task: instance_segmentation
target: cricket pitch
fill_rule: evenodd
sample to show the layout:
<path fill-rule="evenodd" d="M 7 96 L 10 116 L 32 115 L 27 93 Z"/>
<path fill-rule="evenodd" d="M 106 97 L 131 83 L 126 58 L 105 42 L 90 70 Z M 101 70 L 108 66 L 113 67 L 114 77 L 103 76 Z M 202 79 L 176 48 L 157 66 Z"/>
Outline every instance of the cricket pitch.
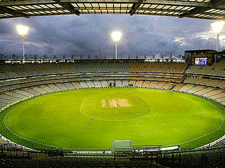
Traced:
<path fill-rule="evenodd" d="M 107 107 L 106 103 L 108 100 L 109 107 L 113 108 L 122 107 L 126 107 L 131 106 L 128 102 L 128 100 L 126 99 L 102 99 L 102 107 Z"/>

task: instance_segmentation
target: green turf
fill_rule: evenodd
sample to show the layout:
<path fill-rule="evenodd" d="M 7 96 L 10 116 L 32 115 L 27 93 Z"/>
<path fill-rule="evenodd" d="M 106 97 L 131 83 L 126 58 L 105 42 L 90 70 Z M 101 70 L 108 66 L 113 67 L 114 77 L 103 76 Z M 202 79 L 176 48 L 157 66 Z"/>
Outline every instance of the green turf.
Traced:
<path fill-rule="evenodd" d="M 35 148 L 47 148 L 44 144 L 61 148 L 70 148 L 77 149 L 79 148 L 92 150 L 99 148 L 111 148 L 111 141 L 116 140 L 133 140 L 134 145 L 179 145 L 183 148 L 194 148 L 208 143 L 219 138 L 224 135 L 225 127 L 223 123 L 223 118 L 225 118 L 225 111 L 224 107 L 214 102 L 207 99 L 188 94 L 162 90 L 139 88 L 105 88 L 103 89 L 86 89 L 74 90 L 49 94 L 36 97 L 20 103 L 2 112 L 0 116 L 1 122 L 4 118 L 5 123 L 12 131 L 12 133 L 0 122 L 3 135 L 21 144 Z M 109 102 L 105 103 L 107 107 L 102 107 L 102 99 L 127 99 L 131 106 L 114 108 L 109 107 Z M 22 138 L 28 139 L 32 141 L 23 140 Z M 36 141 L 42 144 L 35 143 Z M 14 134 L 15 132 L 19 137 Z"/>

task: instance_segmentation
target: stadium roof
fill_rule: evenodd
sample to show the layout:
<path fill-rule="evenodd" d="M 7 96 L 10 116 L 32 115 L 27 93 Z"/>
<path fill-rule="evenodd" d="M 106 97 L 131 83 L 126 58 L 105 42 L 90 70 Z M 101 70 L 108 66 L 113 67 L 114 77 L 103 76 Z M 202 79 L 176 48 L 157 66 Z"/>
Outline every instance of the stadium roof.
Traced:
<path fill-rule="evenodd" d="M 173 16 L 181 18 L 185 17 L 205 19 L 218 20 L 225 20 L 225 0 L 0 0 L 0 19 L 7 18 L 23 17 L 28 18 L 32 16 L 60 15 L 64 15 L 73 14 L 77 15 L 86 14 L 119 14 L 140 15 L 148 15 L 169 16 Z"/>
<path fill-rule="evenodd" d="M 185 53 L 203 53 L 201 52 L 206 53 L 218 53 L 216 52 L 218 51 L 209 49 L 206 49 L 202 50 L 186 50 Z"/>

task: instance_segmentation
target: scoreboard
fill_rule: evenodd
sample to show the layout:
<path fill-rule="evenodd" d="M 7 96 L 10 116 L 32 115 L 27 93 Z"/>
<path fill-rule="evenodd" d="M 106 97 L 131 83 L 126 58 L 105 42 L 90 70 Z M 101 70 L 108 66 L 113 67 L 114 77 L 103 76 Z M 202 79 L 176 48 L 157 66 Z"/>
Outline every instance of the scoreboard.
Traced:
<path fill-rule="evenodd" d="M 217 51 L 215 50 L 211 50 L 208 49 L 204 50 L 189 50 L 185 51 L 185 55 L 186 59 L 187 62 L 192 64 L 193 65 L 206 65 L 210 66 L 214 63 L 216 55 L 217 55 Z"/>
<path fill-rule="evenodd" d="M 195 58 L 195 65 L 207 65 L 207 58 Z"/>

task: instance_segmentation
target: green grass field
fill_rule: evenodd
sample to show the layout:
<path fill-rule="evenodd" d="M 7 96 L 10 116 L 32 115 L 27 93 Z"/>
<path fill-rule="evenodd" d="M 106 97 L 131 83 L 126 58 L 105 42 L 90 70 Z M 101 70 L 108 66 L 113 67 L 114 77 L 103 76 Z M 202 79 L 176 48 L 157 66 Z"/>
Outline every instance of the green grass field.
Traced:
<path fill-rule="evenodd" d="M 211 142 L 219 138 L 224 135 L 225 128 L 223 118 L 225 118 L 225 108 L 219 104 L 204 98 L 188 94 L 162 90 L 139 88 L 103 88 L 101 89 L 83 89 L 54 93 L 35 97 L 17 104 L 9 108 L 0 114 L 0 121 L 2 135 L 20 144 L 37 149 L 51 149 L 51 146 L 72 150 L 84 149 L 93 150 L 106 148 L 111 149 L 111 141 L 116 140 L 133 140 L 134 145 L 164 145 L 166 146 L 179 145 L 183 148 L 194 148 Z M 115 99 L 125 99 L 130 106 L 118 107 L 110 107 L 110 101 Z M 101 106 L 104 99 L 105 107 Z"/>

